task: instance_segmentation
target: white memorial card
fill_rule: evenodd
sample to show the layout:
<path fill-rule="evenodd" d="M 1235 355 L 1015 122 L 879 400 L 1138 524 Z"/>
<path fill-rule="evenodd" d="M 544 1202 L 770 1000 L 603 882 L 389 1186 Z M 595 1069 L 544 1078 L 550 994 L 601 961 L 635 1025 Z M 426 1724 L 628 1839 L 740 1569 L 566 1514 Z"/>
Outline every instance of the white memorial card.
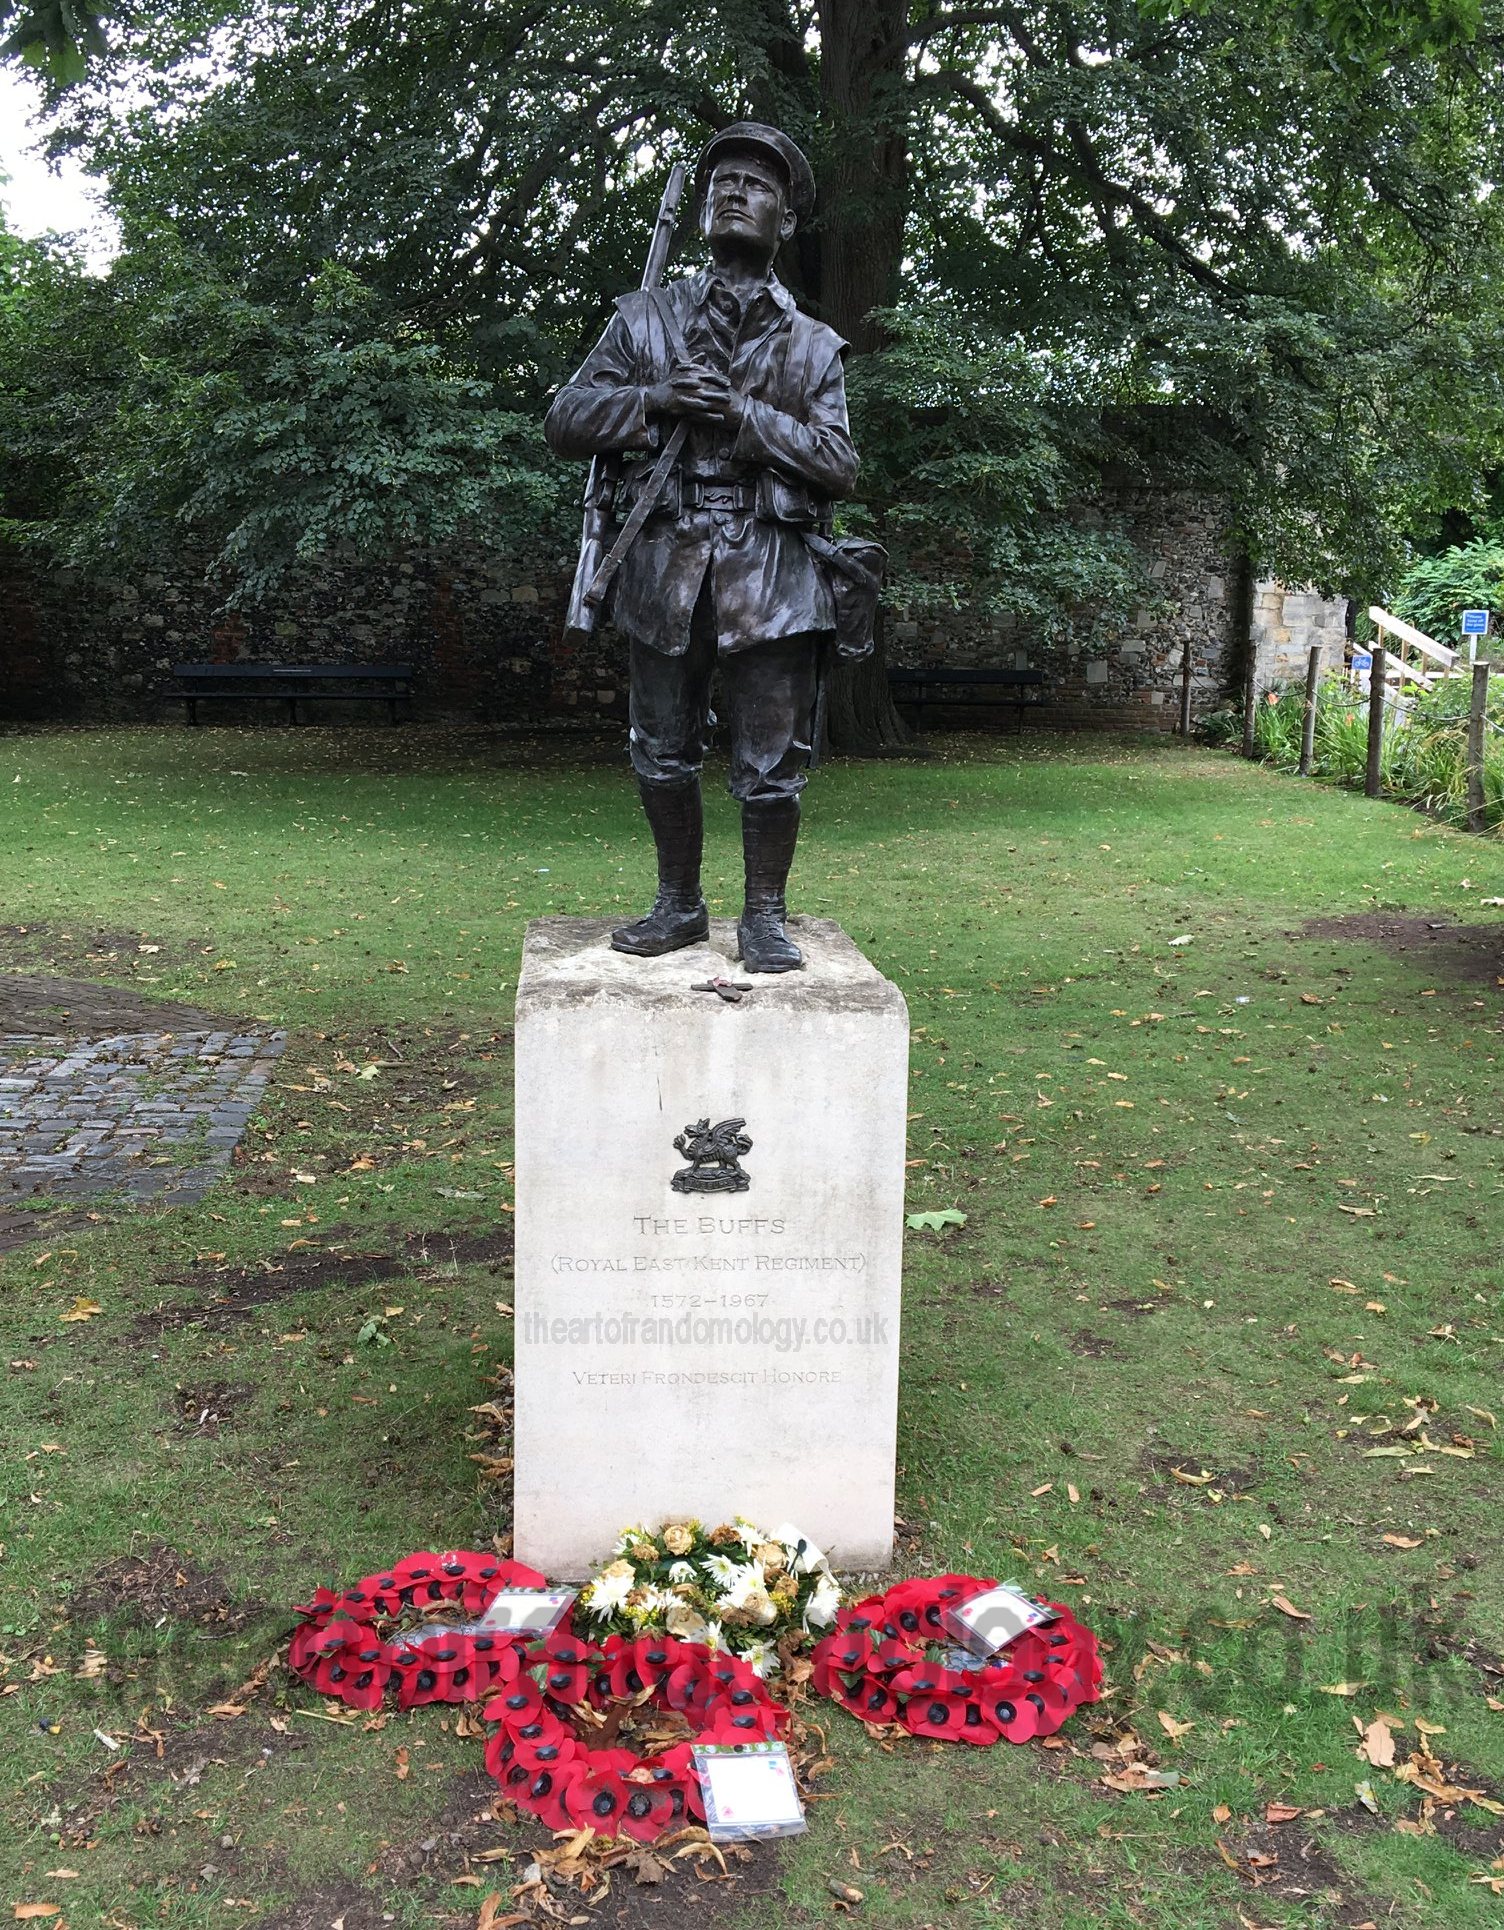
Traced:
<path fill-rule="evenodd" d="M 526 1634 L 537 1640 L 545 1640 L 564 1618 L 576 1598 L 576 1590 L 557 1589 L 505 1589 L 498 1592 L 476 1625 L 477 1629 L 490 1633 Z"/>
<path fill-rule="evenodd" d="M 755 1743 L 695 1745 L 692 1758 L 699 1774 L 709 1836 L 715 1841 L 790 1835 L 804 1832 L 807 1826 L 787 1748 L 782 1742 L 763 1741 Z"/>
<path fill-rule="evenodd" d="M 944 1621 L 949 1632 L 975 1654 L 984 1657 L 993 1655 L 1031 1628 L 1046 1624 L 1056 1619 L 1052 1611 L 1012 1586 L 1001 1585 L 946 1611 Z"/>
<path fill-rule="evenodd" d="M 543 1642 L 550 1636 L 567 1614 L 577 1595 L 575 1590 L 557 1588 L 553 1589 L 506 1589 L 499 1591 L 481 1617 L 464 1623 L 433 1622 L 403 1639 L 407 1646 L 418 1648 L 435 1645 L 456 1635 L 512 1635 Z"/>

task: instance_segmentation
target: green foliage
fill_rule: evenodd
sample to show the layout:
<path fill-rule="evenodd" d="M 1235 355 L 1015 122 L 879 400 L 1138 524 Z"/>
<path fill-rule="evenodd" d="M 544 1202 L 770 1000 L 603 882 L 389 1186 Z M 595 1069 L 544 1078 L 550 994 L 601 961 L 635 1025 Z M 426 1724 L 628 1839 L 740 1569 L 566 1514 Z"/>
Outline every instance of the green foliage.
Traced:
<path fill-rule="evenodd" d="M 1419 560 L 1404 573 L 1392 604 L 1393 613 L 1442 643 L 1455 647 L 1460 631 L 1460 612 L 1473 607 L 1491 610 L 1496 621 L 1504 620 L 1504 539 L 1494 535 Z"/>
<path fill-rule="evenodd" d="M 418 531 L 490 525 L 504 494 L 540 543 L 561 543 L 558 502 L 579 480 L 549 467 L 524 428 L 634 281 L 664 170 L 731 118 L 776 118 L 808 144 L 825 192 L 816 220 L 785 253 L 782 270 L 810 305 L 879 353 L 850 371 L 866 466 L 862 510 L 891 540 L 900 595 L 933 608 L 973 603 L 1050 630 L 1144 600 L 1126 535 L 1082 515 L 1108 462 L 1222 494 L 1259 566 L 1288 579 L 1374 595 L 1397 574 L 1409 528 L 1482 499 L 1479 478 L 1504 455 L 1504 316 L 1478 298 L 1504 267 L 1504 123 L 1497 38 L 1478 31 L 1480 0 L 1273 0 L 1251 7 L 1096 0 L 984 10 L 887 7 L 875 36 L 863 0 L 823 0 L 813 19 L 789 0 L 708 0 L 689 18 L 668 0 L 408 2 L 396 32 L 386 0 L 219 0 L 140 11 L 118 28 L 112 53 L 62 105 L 55 139 L 108 177 L 127 246 L 104 304 L 41 276 L 70 384 L 22 370 L 37 419 L 16 422 L 23 469 L 52 475 L 48 537 L 79 554 L 135 534 L 175 545 L 190 524 L 252 595 L 319 540 L 398 543 Z M 214 365 L 211 344 L 170 336 L 162 317 L 176 304 L 206 315 L 218 301 L 251 366 Z M 95 460 L 82 422 L 117 375 L 138 399 Z M 326 324 L 318 303 L 340 275 L 363 299 Z M 320 420 L 295 421 L 296 370 L 306 363 Z M 65 319 L 86 310 L 96 373 L 85 367 Z M 306 472 L 322 462 L 337 473 L 321 491 Z"/>
<path fill-rule="evenodd" d="M 115 12 L 114 6 L 89 5 L 88 0 L 0 0 L 0 30 L 7 30 L 0 42 L 0 58 L 17 58 L 61 86 L 83 80 L 90 58 L 103 56 L 108 51 L 103 22 Z"/>
<path fill-rule="evenodd" d="M 1068 627 L 1084 633 L 1095 619 L 1156 600 L 1141 557 L 1123 530 L 1106 525 L 1090 505 L 1112 446 L 1101 428 L 1102 385 L 1093 396 L 1086 377 L 1062 355 L 1033 350 L 958 313 L 895 311 L 885 318 L 890 345 L 854 365 L 849 386 L 854 433 L 863 452 L 862 501 L 892 553 L 891 590 L 899 604 L 931 609 L 963 607 L 1025 617 L 1045 633 Z"/>
<path fill-rule="evenodd" d="M 1328 42 L 1336 55 L 1369 68 L 1399 57 L 1415 58 L 1440 54 L 1475 41 L 1485 21 L 1482 0 L 1266 0 L 1248 11 L 1276 35 L 1317 33 Z M 1145 0 L 1144 12 L 1167 19 L 1181 13 L 1204 13 L 1211 10 L 1207 0 Z"/>
<path fill-rule="evenodd" d="M 1460 826 L 1467 822 L 1466 751 L 1471 679 L 1454 676 L 1411 698 L 1406 712 L 1388 711 L 1381 752 L 1380 779 L 1385 793 Z M 1312 775 L 1358 789 L 1366 782 L 1369 707 L 1365 696 L 1338 675 L 1330 675 L 1319 686 Z M 1303 687 L 1265 692 L 1255 714 L 1255 743 L 1258 756 L 1288 772 L 1298 769 L 1304 702 Z M 1490 723 L 1485 739 L 1485 824 L 1490 830 L 1504 826 L 1504 678 L 1491 684 Z"/>
<path fill-rule="evenodd" d="M 0 313 L 0 358 L 21 374 L 0 397 L 8 535 L 44 543 L 68 562 L 102 567 L 149 559 L 169 540 L 202 552 L 232 604 L 258 600 L 288 571 L 330 552 L 375 556 L 467 540 L 516 547 L 563 539 L 564 477 L 545 457 L 537 418 L 497 406 L 492 386 L 383 307 L 346 269 L 330 268 L 314 279 L 297 306 L 258 302 L 173 246 L 170 238 L 132 255 L 105 284 L 79 274 L 53 255 L 34 257 L 31 276 Z"/>

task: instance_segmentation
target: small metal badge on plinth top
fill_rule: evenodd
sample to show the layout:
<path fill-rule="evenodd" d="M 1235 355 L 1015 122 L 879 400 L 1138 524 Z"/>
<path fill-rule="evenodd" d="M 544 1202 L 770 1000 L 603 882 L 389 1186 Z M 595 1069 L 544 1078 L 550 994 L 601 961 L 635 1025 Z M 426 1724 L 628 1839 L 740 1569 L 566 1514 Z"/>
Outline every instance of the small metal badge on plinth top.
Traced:
<path fill-rule="evenodd" d="M 675 1150 L 691 1163 L 673 1175 L 672 1188 L 681 1193 L 719 1192 L 744 1192 L 750 1188 L 750 1177 L 740 1166 L 740 1157 L 752 1149 L 753 1141 L 742 1130 L 746 1120 L 738 1118 L 724 1120 L 712 1126 L 707 1116 L 690 1124 L 673 1140 Z"/>

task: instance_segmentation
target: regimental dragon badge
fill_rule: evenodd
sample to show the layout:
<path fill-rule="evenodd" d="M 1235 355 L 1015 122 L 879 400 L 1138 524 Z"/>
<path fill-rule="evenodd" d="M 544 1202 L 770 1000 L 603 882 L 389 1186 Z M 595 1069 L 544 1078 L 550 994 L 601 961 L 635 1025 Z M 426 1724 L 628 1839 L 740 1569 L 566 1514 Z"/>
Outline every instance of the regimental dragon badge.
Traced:
<path fill-rule="evenodd" d="M 743 1130 L 746 1121 L 741 1118 L 726 1119 L 712 1126 L 707 1116 L 687 1126 L 674 1140 L 674 1149 L 691 1163 L 672 1177 L 673 1190 L 683 1193 L 718 1192 L 743 1192 L 749 1189 L 750 1177 L 741 1167 L 740 1158 L 752 1149 L 753 1143 Z"/>

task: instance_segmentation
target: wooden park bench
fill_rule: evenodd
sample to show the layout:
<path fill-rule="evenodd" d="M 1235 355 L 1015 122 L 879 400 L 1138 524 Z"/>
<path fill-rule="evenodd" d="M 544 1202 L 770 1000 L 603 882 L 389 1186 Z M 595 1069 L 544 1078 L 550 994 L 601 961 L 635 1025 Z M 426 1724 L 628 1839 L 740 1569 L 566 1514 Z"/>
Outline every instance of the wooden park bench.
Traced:
<path fill-rule="evenodd" d="M 398 723 L 398 703 L 411 699 L 414 669 L 411 663 L 377 663 L 296 664 L 245 661 L 229 663 L 176 663 L 171 668 L 178 687 L 167 694 L 186 703 L 188 724 L 198 725 L 198 704 L 206 698 L 287 703 L 289 723 L 299 724 L 298 702 L 371 698 L 387 703 L 392 724 Z"/>
<path fill-rule="evenodd" d="M 1043 672 L 1028 669 L 954 668 L 938 665 L 915 668 L 889 668 L 889 684 L 895 701 L 913 709 L 915 726 L 922 728 L 924 706 L 982 703 L 992 707 L 999 703 L 1013 706 L 1021 722 L 1025 705 L 1041 700 L 1024 693 L 1042 689 L 1046 681 Z"/>

